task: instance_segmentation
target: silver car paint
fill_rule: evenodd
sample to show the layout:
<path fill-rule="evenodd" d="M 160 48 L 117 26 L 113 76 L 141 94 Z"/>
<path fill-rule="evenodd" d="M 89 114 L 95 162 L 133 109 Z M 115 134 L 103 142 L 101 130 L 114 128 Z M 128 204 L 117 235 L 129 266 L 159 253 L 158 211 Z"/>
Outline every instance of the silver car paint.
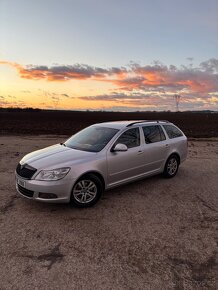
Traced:
<path fill-rule="evenodd" d="M 100 152 L 95 153 L 91 152 L 75 150 L 58 144 L 39 150 L 33 152 L 24 156 L 21 162 L 37 168 L 37 172 L 34 175 L 31 180 L 25 180 L 25 187 L 30 190 L 34 191 L 34 195 L 32 199 L 39 200 L 45 202 L 69 202 L 72 189 L 76 181 L 83 175 L 89 172 L 94 172 L 102 176 L 106 190 L 119 185 L 147 176 L 157 174 L 163 172 L 166 161 L 172 153 L 177 153 L 180 157 L 181 162 L 185 161 L 187 154 L 187 139 L 184 135 L 181 137 L 169 139 L 162 125 L 162 128 L 166 136 L 166 140 L 149 144 L 145 143 L 143 135 L 142 127 L 152 125 L 161 125 L 161 123 L 139 123 L 126 128 L 130 121 L 101 123 L 92 126 L 110 127 L 119 129 L 119 131 Z M 111 152 L 111 148 L 116 140 L 126 131 L 137 126 L 140 131 L 140 146 L 131 148 L 124 152 Z M 56 181 L 45 181 L 35 180 L 36 175 L 42 170 L 57 169 L 55 168 L 70 167 L 70 171 L 63 179 Z M 57 194 L 58 198 L 54 199 L 43 199 L 38 197 L 38 192 L 53 193 Z M 16 179 L 23 179 L 16 174 Z M 18 192 L 22 195 L 19 191 L 17 185 L 16 187 Z"/>

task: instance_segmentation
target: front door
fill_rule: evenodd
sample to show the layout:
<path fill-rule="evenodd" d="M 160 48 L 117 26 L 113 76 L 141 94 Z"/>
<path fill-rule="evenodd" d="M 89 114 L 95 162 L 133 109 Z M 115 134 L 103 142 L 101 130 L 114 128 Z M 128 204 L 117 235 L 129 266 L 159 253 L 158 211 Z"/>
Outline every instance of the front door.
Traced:
<path fill-rule="evenodd" d="M 127 129 L 116 141 L 114 145 L 119 143 L 127 145 L 128 150 L 123 152 L 113 152 L 109 149 L 107 153 L 108 177 L 108 182 L 109 186 L 111 186 L 128 180 L 135 176 L 137 176 L 143 173 L 143 167 L 144 167 L 142 155 L 143 154 L 139 128 L 135 128 Z"/>

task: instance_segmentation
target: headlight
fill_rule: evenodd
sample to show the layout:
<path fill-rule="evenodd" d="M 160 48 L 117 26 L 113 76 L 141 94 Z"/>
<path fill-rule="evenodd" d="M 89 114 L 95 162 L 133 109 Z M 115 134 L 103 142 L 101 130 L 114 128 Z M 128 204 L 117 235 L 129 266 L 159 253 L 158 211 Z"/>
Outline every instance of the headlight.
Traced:
<path fill-rule="evenodd" d="M 70 170 L 69 166 L 64 168 L 60 168 L 51 170 L 44 170 L 40 171 L 36 177 L 35 176 L 35 180 L 39 180 L 50 181 L 58 180 L 63 178 L 67 175 Z"/>

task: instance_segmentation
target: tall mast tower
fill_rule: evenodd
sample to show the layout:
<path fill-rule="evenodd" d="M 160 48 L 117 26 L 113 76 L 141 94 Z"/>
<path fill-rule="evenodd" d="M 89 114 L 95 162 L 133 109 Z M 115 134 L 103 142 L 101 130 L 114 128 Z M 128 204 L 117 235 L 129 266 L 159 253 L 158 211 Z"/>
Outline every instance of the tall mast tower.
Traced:
<path fill-rule="evenodd" d="M 179 105 L 181 97 L 181 95 L 177 94 L 176 94 L 172 97 L 174 97 L 176 104 L 176 110 L 178 113 L 179 109 Z"/>

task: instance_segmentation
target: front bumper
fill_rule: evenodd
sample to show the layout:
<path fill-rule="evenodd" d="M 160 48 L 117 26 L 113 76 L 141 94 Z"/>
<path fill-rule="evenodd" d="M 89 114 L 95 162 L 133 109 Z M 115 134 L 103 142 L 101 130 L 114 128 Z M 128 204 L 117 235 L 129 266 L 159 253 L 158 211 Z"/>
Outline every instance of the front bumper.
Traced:
<path fill-rule="evenodd" d="M 16 185 L 16 189 L 19 194 L 23 197 L 34 200 L 47 203 L 67 203 L 70 201 L 71 191 L 75 180 L 70 179 L 68 178 L 64 178 L 60 180 L 56 181 L 46 181 L 30 180 L 24 179 L 15 173 Z M 45 197 L 47 195 L 45 194 L 55 195 L 55 198 L 41 198 L 41 197 L 43 193 Z"/>

